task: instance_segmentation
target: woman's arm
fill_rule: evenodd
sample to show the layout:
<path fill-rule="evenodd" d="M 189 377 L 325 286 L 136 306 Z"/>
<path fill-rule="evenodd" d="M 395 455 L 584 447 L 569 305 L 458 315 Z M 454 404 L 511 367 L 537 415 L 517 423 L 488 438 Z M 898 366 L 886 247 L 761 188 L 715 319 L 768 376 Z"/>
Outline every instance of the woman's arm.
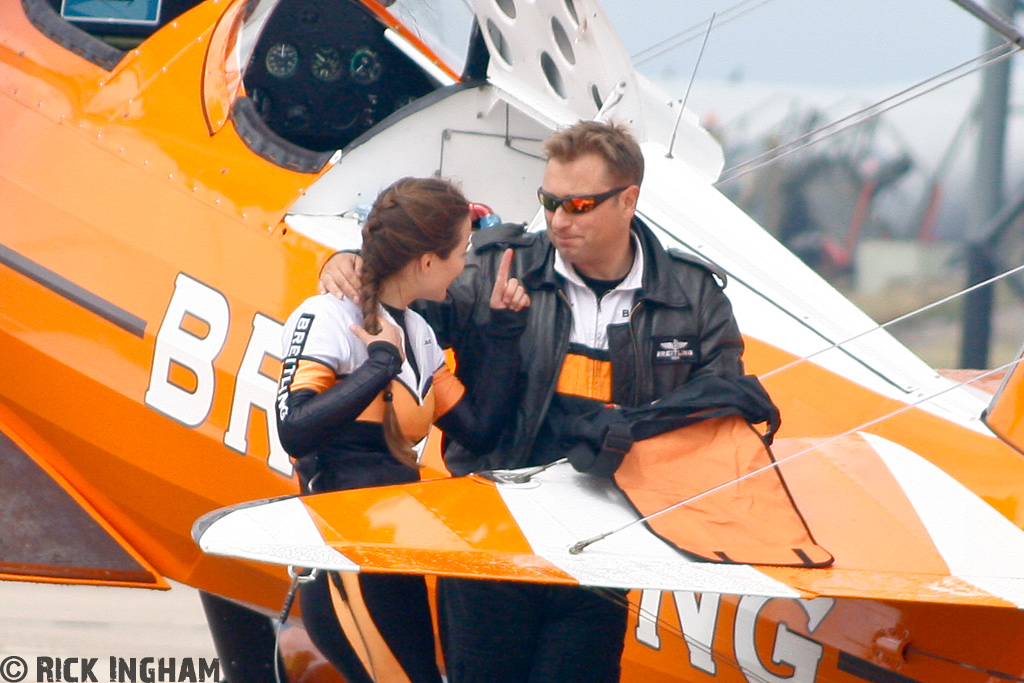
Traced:
<path fill-rule="evenodd" d="M 299 458 L 312 452 L 323 440 L 326 434 L 340 423 L 355 419 L 361 413 L 401 370 L 402 358 L 398 348 L 388 341 L 375 341 L 368 344 L 369 359 L 344 379 L 321 393 L 305 388 L 287 392 L 277 410 L 278 432 L 282 445 L 291 456 Z"/>

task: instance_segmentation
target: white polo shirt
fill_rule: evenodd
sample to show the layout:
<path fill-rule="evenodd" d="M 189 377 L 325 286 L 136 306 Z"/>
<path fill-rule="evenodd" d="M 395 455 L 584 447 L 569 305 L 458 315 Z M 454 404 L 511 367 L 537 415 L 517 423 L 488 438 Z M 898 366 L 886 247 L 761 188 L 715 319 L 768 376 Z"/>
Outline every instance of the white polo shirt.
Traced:
<path fill-rule="evenodd" d="M 555 271 L 565 279 L 564 292 L 572 310 L 572 326 L 568 351 L 562 365 L 556 387 L 556 393 L 608 402 L 612 399 L 612 371 L 608 340 L 608 325 L 625 325 L 629 323 L 637 291 L 641 289 L 644 264 L 643 252 L 637 237 L 633 234 L 634 258 L 630 271 L 619 284 L 599 298 L 586 284 L 573 267 L 556 251 Z"/>
<path fill-rule="evenodd" d="M 634 259 L 630 270 L 621 282 L 598 299 L 594 291 L 590 289 L 572 266 L 566 262 L 556 250 L 555 261 L 555 271 L 565 279 L 566 283 L 564 290 L 572 309 L 573 324 L 570 339 L 570 344 L 578 344 L 593 350 L 608 350 L 607 325 L 628 324 L 636 292 L 641 289 L 644 264 L 643 251 L 636 235 L 632 235 L 634 250 Z"/>

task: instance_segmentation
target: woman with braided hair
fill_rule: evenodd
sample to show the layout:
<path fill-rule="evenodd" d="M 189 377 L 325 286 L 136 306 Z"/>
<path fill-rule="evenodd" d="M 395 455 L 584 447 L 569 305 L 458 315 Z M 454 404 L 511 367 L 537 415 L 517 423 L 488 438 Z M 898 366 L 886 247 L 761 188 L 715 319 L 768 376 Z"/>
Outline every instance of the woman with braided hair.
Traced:
<path fill-rule="evenodd" d="M 445 180 L 405 178 L 385 189 L 378 197 L 362 231 L 363 285 L 359 302 L 323 294 L 306 300 L 287 320 L 283 339 L 285 355 L 278 400 L 278 429 L 283 446 L 296 461 L 304 491 L 312 493 L 417 481 L 419 464 L 411 445 L 424 437 L 432 423 L 470 449 L 489 450 L 516 402 L 515 392 L 493 388 L 514 386 L 520 363 L 518 344 L 530 300 L 520 282 L 508 277 L 513 252 L 506 252 L 490 298 L 491 320 L 483 334 L 490 358 L 489 376 L 476 383 L 481 390 L 470 394 L 448 369 L 432 329 L 408 306 L 417 299 L 444 300 L 448 286 L 464 267 L 471 227 L 469 204 L 458 189 Z M 425 582 L 422 576 L 330 573 L 302 587 L 300 599 L 304 623 L 314 643 L 351 683 L 381 681 L 440 683 Z"/>

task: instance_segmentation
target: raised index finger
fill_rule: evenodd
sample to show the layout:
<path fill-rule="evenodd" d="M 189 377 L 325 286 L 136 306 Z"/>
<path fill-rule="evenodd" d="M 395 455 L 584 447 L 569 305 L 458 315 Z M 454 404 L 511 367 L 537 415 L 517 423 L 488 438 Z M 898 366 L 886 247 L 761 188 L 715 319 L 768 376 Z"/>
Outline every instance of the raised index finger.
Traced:
<path fill-rule="evenodd" d="M 496 278 L 495 283 L 496 288 L 504 289 L 509 279 L 509 278 L 513 256 L 513 250 L 509 247 L 503 254 Z"/>

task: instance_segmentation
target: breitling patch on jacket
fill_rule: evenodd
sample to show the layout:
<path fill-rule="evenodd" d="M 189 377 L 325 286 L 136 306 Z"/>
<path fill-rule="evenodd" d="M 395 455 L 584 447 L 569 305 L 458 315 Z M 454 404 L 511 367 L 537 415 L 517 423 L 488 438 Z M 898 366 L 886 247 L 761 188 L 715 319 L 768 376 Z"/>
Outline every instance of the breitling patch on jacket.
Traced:
<path fill-rule="evenodd" d="M 678 363 L 699 363 L 698 345 L 696 337 L 656 337 L 653 341 L 653 363 L 659 364 Z"/>

